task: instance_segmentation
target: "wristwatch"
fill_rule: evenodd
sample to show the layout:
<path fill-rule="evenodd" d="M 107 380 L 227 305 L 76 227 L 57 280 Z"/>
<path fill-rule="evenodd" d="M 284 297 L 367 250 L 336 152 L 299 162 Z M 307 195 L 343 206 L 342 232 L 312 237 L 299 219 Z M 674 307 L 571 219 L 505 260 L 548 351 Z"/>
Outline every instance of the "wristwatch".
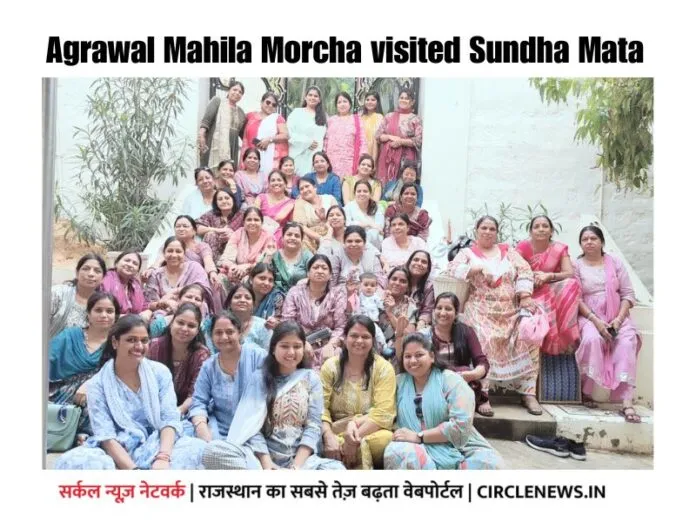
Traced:
<path fill-rule="evenodd" d="M 421 431 L 417 433 L 417 435 L 419 439 L 421 444 L 425 443 L 424 442 L 424 436 L 423 431 Z"/>

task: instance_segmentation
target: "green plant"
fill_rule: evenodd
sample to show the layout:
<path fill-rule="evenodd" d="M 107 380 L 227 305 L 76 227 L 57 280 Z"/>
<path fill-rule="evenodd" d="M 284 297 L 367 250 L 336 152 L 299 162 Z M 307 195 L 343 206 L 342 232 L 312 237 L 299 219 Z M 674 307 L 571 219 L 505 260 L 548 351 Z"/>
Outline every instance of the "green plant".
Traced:
<path fill-rule="evenodd" d="M 176 78 L 101 78 L 92 83 L 90 93 L 87 97 L 88 124 L 83 128 L 75 128 L 74 135 L 79 141 L 76 157 L 81 168 L 76 177 L 84 210 L 80 217 L 58 197 L 57 202 L 59 209 L 69 220 L 70 228 L 78 240 L 91 244 L 101 244 L 110 250 L 122 250 L 128 248 L 144 249 L 150 239 L 159 231 L 172 203 L 172 199 L 160 199 L 153 193 L 158 184 L 170 180 L 175 186 L 186 174 L 185 168 L 193 147 L 187 139 L 176 140 L 176 120 L 183 110 L 189 80 Z"/>
<path fill-rule="evenodd" d="M 532 206 L 518 207 L 508 203 L 501 202 L 496 211 L 491 211 L 486 202 L 481 208 L 469 210 L 472 224 L 481 217 L 485 215 L 490 215 L 496 218 L 499 224 L 498 233 L 498 242 L 503 243 L 508 243 L 514 246 L 521 240 L 528 236 L 528 227 L 533 217 L 540 215 L 548 215 L 554 223 L 554 227 L 559 231 L 563 230 L 562 224 L 558 220 L 557 216 L 550 215 L 546 206 L 539 202 Z"/>
<path fill-rule="evenodd" d="M 539 91 L 542 101 L 549 103 L 566 103 L 570 95 L 575 96 L 577 109 L 575 141 L 588 142 L 600 149 L 597 166 L 601 168 L 606 179 L 624 190 L 652 191 L 649 173 L 653 160 L 652 128 L 653 124 L 653 78 L 598 78 L 576 79 L 552 78 L 531 78 L 530 83 Z"/>

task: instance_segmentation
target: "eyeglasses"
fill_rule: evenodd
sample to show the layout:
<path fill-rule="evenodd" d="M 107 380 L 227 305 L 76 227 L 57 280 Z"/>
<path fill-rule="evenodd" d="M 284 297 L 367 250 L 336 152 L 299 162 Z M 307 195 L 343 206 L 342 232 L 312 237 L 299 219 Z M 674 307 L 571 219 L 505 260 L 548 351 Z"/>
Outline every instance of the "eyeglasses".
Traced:
<path fill-rule="evenodd" d="M 272 101 L 273 100 L 268 99 L 264 101 L 265 105 L 271 106 L 275 108 L 276 106 L 277 108 L 277 103 Z"/>
<path fill-rule="evenodd" d="M 414 398 L 414 402 L 416 411 L 416 415 L 419 420 L 423 421 L 422 399 L 422 395 L 418 395 Z"/>

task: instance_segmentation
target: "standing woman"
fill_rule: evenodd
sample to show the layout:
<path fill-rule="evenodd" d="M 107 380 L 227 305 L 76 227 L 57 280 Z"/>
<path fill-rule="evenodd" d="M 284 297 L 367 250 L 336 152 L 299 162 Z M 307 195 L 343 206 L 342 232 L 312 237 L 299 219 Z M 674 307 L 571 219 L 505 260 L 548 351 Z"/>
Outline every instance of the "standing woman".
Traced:
<path fill-rule="evenodd" d="M 354 200 L 346 204 L 345 209 L 347 221 L 347 225 L 358 225 L 365 229 L 368 241 L 380 251 L 383 239 L 384 219 L 384 213 L 372 196 L 372 188 L 369 182 L 361 180 L 354 184 Z"/>
<path fill-rule="evenodd" d="M 201 331 L 202 315 L 199 307 L 190 303 L 184 303 L 178 307 L 164 335 L 151 341 L 147 355 L 149 359 L 163 363 L 172 373 L 179 412 L 182 416 L 186 415 L 191 405 L 195 382 L 202 365 L 210 354 Z"/>
<path fill-rule="evenodd" d="M 359 163 L 354 175 L 344 176 L 342 184 L 342 193 L 343 201 L 345 205 L 354 200 L 355 196 L 354 192 L 355 188 L 355 184 L 359 181 L 364 181 L 369 183 L 371 190 L 371 197 L 375 202 L 379 202 L 381 197 L 382 187 L 380 182 L 374 178 L 375 172 L 375 162 L 372 156 L 365 154 L 359 158 Z"/>
<path fill-rule="evenodd" d="M 518 337 L 519 320 L 522 309 L 533 312 L 536 306 L 531 296 L 533 289 L 533 273 L 527 262 L 514 250 L 505 244 L 497 244 L 498 221 L 490 216 L 482 216 L 475 224 L 476 242 L 471 246 L 461 250 L 447 268 L 447 274 L 470 282 L 470 294 L 464 307 L 464 323 L 474 329 L 490 365 L 489 377 L 483 381 L 483 390 L 488 392 L 489 380 L 520 393 L 522 403 L 531 414 L 540 416 L 543 412 L 536 398 L 536 389 L 539 366 L 539 343 Z"/>
<path fill-rule="evenodd" d="M 285 191 L 287 195 L 294 198 L 296 196 L 292 196 L 293 190 L 299 181 L 300 177 L 297 173 L 294 160 L 291 156 L 286 156 L 280 159 L 279 164 L 280 165 L 279 169 L 285 181 L 286 186 Z"/>
<path fill-rule="evenodd" d="M 383 185 L 397 178 L 403 160 L 416 160 L 422 145 L 422 135 L 423 131 L 421 119 L 414 113 L 415 99 L 413 92 L 403 87 L 399 92 L 398 110 L 387 115 L 382 121 L 375 135 L 381 145 L 378 166 L 377 176 Z"/>
<path fill-rule="evenodd" d="M 416 250 L 410 256 L 405 264 L 406 269 L 409 273 L 411 282 L 411 297 L 418 308 L 417 323 L 416 328 L 419 330 L 425 327 L 431 323 L 432 314 L 435 303 L 434 285 L 430 279 L 430 275 L 432 268 L 432 262 L 430 254 L 425 250 Z"/>
<path fill-rule="evenodd" d="M 334 169 L 340 179 L 348 175 L 353 175 L 358 169 L 360 155 L 367 153 L 367 140 L 361 118 L 352 112 L 352 98 L 345 92 L 339 92 L 335 99 L 336 114 L 328 119 L 323 149 L 333 160 Z"/>
<path fill-rule="evenodd" d="M 367 152 L 374 159 L 378 158 L 379 150 L 379 143 L 376 138 L 376 132 L 384 118 L 380 95 L 377 91 L 369 91 L 365 96 L 361 117 L 362 122 L 365 132 L 367 143 Z"/>
<path fill-rule="evenodd" d="M 312 171 L 312 155 L 316 152 L 322 150 L 326 130 L 327 118 L 322 103 L 321 93 L 318 87 L 310 86 L 306 93 L 301 108 L 294 109 L 288 118 L 287 124 L 289 135 L 289 154 L 294 159 L 297 173 L 302 176 Z"/>
<path fill-rule="evenodd" d="M 575 272 L 568 253 L 568 245 L 552 240 L 552 236 L 555 230 L 551 219 L 544 215 L 534 217 L 529 226 L 530 238 L 519 243 L 516 249 L 529 264 L 534 272 L 534 291 L 531 297 L 545 312 L 550 328 L 541 347 L 543 353 L 555 355 L 574 349 L 580 335 L 577 322 L 581 291 L 580 285 L 574 277 Z"/>
<path fill-rule="evenodd" d="M 96 291 L 88 299 L 87 306 L 88 326 L 85 328 L 77 326 L 66 328 L 50 340 L 49 351 L 49 390 L 48 399 L 50 403 L 63 405 L 74 404 L 83 407 L 77 433 L 91 433 L 86 405 L 87 397 L 87 381 L 97 372 L 104 344 L 108 336 L 108 332 L 120 315 L 119 303 L 112 294 Z"/>
<path fill-rule="evenodd" d="M 228 281 L 241 281 L 250 271 L 256 263 L 263 261 L 268 262 L 271 256 L 276 250 L 274 238 L 263 227 L 263 216 L 257 207 L 248 207 L 243 215 L 244 226 L 233 233 L 220 258 L 218 264 L 222 272 L 226 273 Z"/>
<path fill-rule="evenodd" d="M 396 381 L 393 366 L 375 352 L 375 323 L 366 316 L 357 314 L 348 320 L 344 330 L 345 346 L 338 356 L 331 357 L 322 365 L 320 373 L 324 396 L 324 411 L 322 419 L 323 455 L 341 461 L 349 469 L 368 469 L 379 468 L 382 463 L 384 450 L 392 438 L 392 430 L 396 413 L 395 403 Z"/>
<path fill-rule="evenodd" d="M 266 175 L 279 166 L 279 159 L 288 155 L 288 130 L 283 116 L 276 112 L 279 102 L 275 93 L 269 91 L 262 96 L 260 111 L 247 114 L 246 123 L 244 130 L 242 146 L 242 156 L 250 147 L 256 147 L 260 152 L 260 173 Z"/>
<path fill-rule="evenodd" d="M 268 177 L 268 192 L 260 194 L 255 201 L 254 206 L 260 209 L 264 217 L 264 226 L 269 232 L 273 233 L 274 239 L 278 248 L 282 247 L 282 228 L 291 218 L 293 213 L 295 201 L 286 194 L 286 180 L 278 170 L 273 170 Z"/>
<path fill-rule="evenodd" d="M 249 283 L 252 289 L 255 299 L 256 304 L 254 310 L 253 315 L 264 320 L 266 328 L 272 330 L 280 323 L 284 298 L 283 292 L 275 286 L 275 272 L 271 264 L 265 263 L 258 263 L 251 271 L 249 275 Z"/>
<path fill-rule="evenodd" d="M 130 249 L 120 253 L 115 260 L 114 264 L 114 268 L 108 270 L 103 280 L 102 285 L 102 290 L 113 295 L 118 302 L 122 314 L 139 314 L 147 309 L 147 302 L 145 298 L 139 275 L 142 263 L 142 259 L 139 253 L 136 249 Z"/>
<path fill-rule="evenodd" d="M 306 281 L 301 281 L 290 289 L 284 301 L 282 320 L 296 320 L 303 328 L 307 335 L 323 329 L 330 329 L 330 339 L 323 347 L 315 347 L 313 368 L 318 369 L 324 361 L 335 354 L 339 350 L 345 324 L 347 319 L 346 315 L 347 297 L 345 286 L 330 287 L 331 270 L 331 263 L 325 255 L 317 254 L 310 259 L 307 265 L 308 276 Z"/>
<path fill-rule="evenodd" d="M 242 192 L 243 202 L 243 208 L 253 205 L 256 198 L 261 193 L 266 192 L 268 185 L 268 177 L 260 171 L 260 152 L 258 148 L 253 147 L 245 150 L 243 157 L 243 168 L 235 174 L 235 181 Z"/>
<path fill-rule="evenodd" d="M 196 219 L 207 212 L 211 210 L 216 187 L 213 171 L 207 166 L 195 168 L 194 173 L 195 183 L 198 189 L 187 196 L 183 205 L 182 214 L 191 216 Z"/>
<path fill-rule="evenodd" d="M 434 350 L 432 344 L 420 334 L 410 334 L 404 340 L 404 348 L 399 360 L 400 373 L 397 377 L 397 418 L 393 441 L 386 448 L 384 454 L 385 469 L 500 469 L 504 466 L 502 458 L 478 432 L 473 426 L 474 408 L 474 393 L 458 375 L 445 367 Z"/>
<path fill-rule="evenodd" d="M 326 469 L 341 470 L 345 468 L 339 461 L 318 456 L 321 438 L 322 415 L 324 406 L 321 380 L 316 372 L 307 367 L 304 358 L 305 333 L 295 321 L 282 322 L 271 338 L 269 354 L 264 363 L 262 371 L 257 373 L 247 389 L 230 429 L 232 442 L 242 446 L 251 439 L 259 440 L 254 452 L 263 470 L 287 469 L 322 470 Z"/>
<path fill-rule="evenodd" d="M 275 273 L 275 285 L 284 295 L 299 281 L 307 276 L 307 265 L 313 254 L 307 249 L 303 245 L 304 232 L 302 226 L 295 222 L 290 221 L 286 223 L 282 230 L 282 248 L 273 255 L 271 263 Z"/>
<path fill-rule="evenodd" d="M 629 314 L 636 301 L 634 292 L 625 266 L 618 258 L 605 253 L 603 249 L 605 242 L 603 232 L 598 227 L 591 225 L 581 229 L 579 240 L 583 253 L 575 264 L 575 273 L 582 289 L 582 298 L 579 323 L 581 335 L 579 346 L 575 354 L 583 381 L 583 401 L 590 407 L 596 406 L 591 398 L 595 386 L 611 390 L 610 401 L 622 400 L 621 413 L 629 423 L 641 423 L 641 418 L 633 407 L 633 396 L 635 391 L 637 358 L 642 342 L 637 329 Z"/>
<path fill-rule="evenodd" d="M 200 165 L 217 165 L 221 160 L 230 159 L 235 162 L 239 159 L 239 140 L 242 135 L 246 119 L 245 113 L 238 105 L 245 91 L 242 83 L 238 81 L 231 81 L 229 85 L 226 103 L 217 96 L 210 100 L 200 124 L 199 137 Z"/>
<path fill-rule="evenodd" d="M 49 337 L 53 337 L 66 328 L 74 326 L 87 327 L 87 318 L 86 305 L 89 298 L 100 286 L 106 273 L 106 265 L 102 257 L 94 253 L 88 253 L 79 259 L 76 266 L 76 278 L 70 281 L 51 287 L 51 304 L 49 328 Z"/>
<path fill-rule="evenodd" d="M 303 179 L 311 179 L 315 184 L 318 195 L 331 195 L 336 199 L 337 203 L 342 204 L 341 183 L 341 179 L 333 172 L 333 168 L 328 156 L 325 152 L 320 151 L 315 153 L 312 157 L 314 171 L 303 176 Z M 297 198 L 300 193 L 299 182 L 297 186 L 293 191 L 293 197 Z"/>
<path fill-rule="evenodd" d="M 209 246 L 211 251 L 214 263 L 217 263 L 233 233 L 241 227 L 243 223 L 243 215 L 234 197 L 229 188 L 223 188 L 216 191 L 213 199 L 212 210 L 200 216 L 196 222 L 196 230 L 197 234 L 203 237 L 203 243 Z"/>
<path fill-rule="evenodd" d="M 146 358 L 149 342 L 146 324 L 139 316 L 129 315 L 120 318 L 110 332 L 103 350 L 101 369 L 88 383 L 87 401 L 93 433 L 84 444 L 61 455 L 56 462 L 55 469 L 139 470 L 144 469 L 198 469 L 205 444 L 183 434 L 171 372 L 162 364 Z"/>
<path fill-rule="evenodd" d="M 302 226 L 304 233 L 304 246 L 313 253 L 317 251 L 320 241 L 328 233 L 327 216 L 328 210 L 338 204 L 336 200 L 333 196 L 325 194 L 321 195 L 317 194 L 316 182 L 310 177 L 302 177 L 298 184 L 299 192 L 301 197 L 296 200 L 293 215 L 293 220 Z"/>
<path fill-rule="evenodd" d="M 417 203 L 418 195 L 417 185 L 413 183 L 405 183 L 401 189 L 398 202 L 392 203 L 385 212 L 385 238 L 389 236 L 391 229 L 390 225 L 391 219 L 400 214 L 406 214 L 409 218 L 408 234 L 412 236 L 417 236 L 427 242 L 429 235 L 429 228 L 432 222 L 427 210 L 420 208 Z"/>

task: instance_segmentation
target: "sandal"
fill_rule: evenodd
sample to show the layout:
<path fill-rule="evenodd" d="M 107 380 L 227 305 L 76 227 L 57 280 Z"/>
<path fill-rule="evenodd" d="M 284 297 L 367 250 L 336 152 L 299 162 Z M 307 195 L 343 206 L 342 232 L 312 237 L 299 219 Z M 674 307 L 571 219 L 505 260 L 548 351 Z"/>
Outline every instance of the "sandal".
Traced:
<path fill-rule="evenodd" d="M 521 403 L 527 410 L 530 414 L 539 416 L 543 414 L 543 411 L 540 405 L 534 396 L 530 395 L 523 395 L 521 399 Z"/>
<path fill-rule="evenodd" d="M 641 423 L 642 421 L 641 417 L 637 414 L 633 406 L 627 406 L 629 407 L 624 407 L 619 410 L 619 414 L 625 418 L 626 422 L 633 423 Z"/>
<path fill-rule="evenodd" d="M 594 409 L 598 408 L 598 406 L 596 402 L 590 397 L 583 394 L 582 397 L 582 405 L 590 409 Z"/>
<path fill-rule="evenodd" d="M 489 401 L 486 402 L 476 407 L 476 413 L 477 413 L 482 416 L 487 417 L 492 417 L 494 416 L 494 412 L 492 409 Z"/>

